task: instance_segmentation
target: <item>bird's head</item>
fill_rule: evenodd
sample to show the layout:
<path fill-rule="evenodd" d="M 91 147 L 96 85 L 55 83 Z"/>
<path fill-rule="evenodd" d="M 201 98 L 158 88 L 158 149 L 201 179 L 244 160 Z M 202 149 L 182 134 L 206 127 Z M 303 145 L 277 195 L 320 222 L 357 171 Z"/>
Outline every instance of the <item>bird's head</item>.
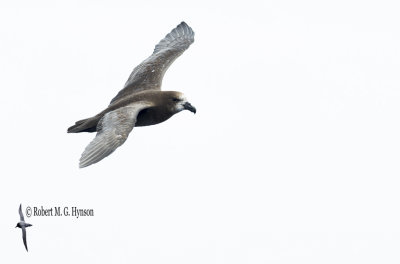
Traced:
<path fill-rule="evenodd" d="M 184 110 L 188 110 L 194 113 L 195 115 L 196 111 L 196 108 L 190 104 L 186 98 L 183 93 L 177 92 L 168 92 L 166 97 L 167 103 L 166 101 L 167 106 L 171 112 L 177 113 L 182 111 Z"/>

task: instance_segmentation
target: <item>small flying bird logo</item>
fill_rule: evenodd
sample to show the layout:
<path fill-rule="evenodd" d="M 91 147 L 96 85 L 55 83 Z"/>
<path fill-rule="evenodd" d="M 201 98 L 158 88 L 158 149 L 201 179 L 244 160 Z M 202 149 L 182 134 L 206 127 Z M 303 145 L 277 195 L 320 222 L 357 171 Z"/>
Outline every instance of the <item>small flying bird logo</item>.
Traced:
<path fill-rule="evenodd" d="M 20 220 L 17 224 L 15 228 L 19 227 L 20 228 L 22 229 L 22 236 L 24 245 L 27 251 L 28 251 L 27 243 L 26 238 L 26 228 L 32 226 L 31 224 L 25 222 L 23 213 L 22 212 L 22 205 L 20 204 L 19 210 Z"/>

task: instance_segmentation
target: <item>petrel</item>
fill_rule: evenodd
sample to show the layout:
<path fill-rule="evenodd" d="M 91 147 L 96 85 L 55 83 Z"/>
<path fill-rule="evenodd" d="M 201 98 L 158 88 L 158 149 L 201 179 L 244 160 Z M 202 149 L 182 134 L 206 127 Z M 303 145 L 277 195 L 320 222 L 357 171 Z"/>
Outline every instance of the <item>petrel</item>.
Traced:
<path fill-rule="evenodd" d="M 20 218 L 20 222 L 18 222 L 15 228 L 19 227 L 20 228 L 22 229 L 22 234 L 23 242 L 27 251 L 28 251 L 27 243 L 26 238 L 26 228 L 32 226 L 31 224 L 27 223 L 24 221 L 24 217 L 22 211 L 22 206 L 20 203 L 19 212 Z"/>
<path fill-rule="evenodd" d="M 194 31 L 184 22 L 181 23 L 162 39 L 156 46 L 152 54 L 138 66 L 134 68 L 124 87 L 111 101 L 108 107 L 98 114 L 92 117 L 78 121 L 72 126 L 68 128 L 68 133 L 91 132 L 97 132 L 96 136 L 93 140 L 85 149 L 80 159 L 79 167 L 83 168 L 98 162 L 112 153 L 125 142 L 134 127 L 154 125 L 165 121 L 177 113 L 183 110 L 188 110 L 196 114 L 196 108 L 189 103 L 183 93 L 175 91 L 161 91 L 162 78 L 169 67 L 194 41 Z"/>

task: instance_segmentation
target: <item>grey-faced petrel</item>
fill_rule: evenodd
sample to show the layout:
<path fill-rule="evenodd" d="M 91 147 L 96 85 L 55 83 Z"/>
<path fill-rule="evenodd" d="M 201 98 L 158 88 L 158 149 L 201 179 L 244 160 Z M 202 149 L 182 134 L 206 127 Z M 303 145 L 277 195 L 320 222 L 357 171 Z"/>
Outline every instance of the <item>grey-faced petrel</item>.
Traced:
<path fill-rule="evenodd" d="M 27 251 L 28 251 L 27 243 L 26 238 L 26 228 L 32 226 L 31 224 L 27 223 L 24 221 L 24 217 L 22 211 L 22 206 L 20 203 L 19 212 L 20 218 L 20 222 L 17 223 L 16 228 L 18 227 L 21 228 L 22 232 L 22 234 L 23 242 Z"/>
<path fill-rule="evenodd" d="M 86 167 L 98 162 L 112 153 L 125 142 L 129 134 L 134 127 L 154 125 L 165 121 L 177 113 L 183 110 L 188 110 L 196 114 L 196 109 L 187 100 L 181 92 L 173 91 L 161 91 L 162 78 L 169 67 L 194 41 L 194 31 L 183 21 L 156 45 L 152 55 L 145 60 L 135 68 L 129 77 L 124 87 L 111 101 L 108 107 L 98 114 L 92 117 L 78 121 L 68 129 L 68 133 L 91 132 L 97 132 L 96 136 L 90 144 L 85 149 L 80 159 L 80 168 Z"/>

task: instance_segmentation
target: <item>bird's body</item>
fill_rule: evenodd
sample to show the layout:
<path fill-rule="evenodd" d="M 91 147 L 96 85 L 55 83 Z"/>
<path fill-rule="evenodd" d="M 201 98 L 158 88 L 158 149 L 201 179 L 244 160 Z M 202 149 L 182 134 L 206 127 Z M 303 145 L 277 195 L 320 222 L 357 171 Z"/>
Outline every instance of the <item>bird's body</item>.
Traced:
<path fill-rule="evenodd" d="M 183 53 L 194 41 L 194 33 L 190 27 L 184 22 L 182 22 L 157 44 L 152 55 L 134 69 L 124 87 L 112 100 L 107 108 L 98 114 L 92 117 L 78 121 L 68 129 L 68 133 L 91 132 L 97 132 L 95 139 L 89 144 L 82 155 L 80 162 L 80 167 L 85 167 L 95 163 L 110 155 L 113 151 L 124 143 L 134 126 L 148 126 L 157 124 L 165 121 L 177 113 L 183 110 L 188 110 L 195 113 L 196 109 L 188 102 L 182 93 L 174 91 L 161 91 L 161 87 L 162 79 L 166 71 L 173 61 Z"/>
<path fill-rule="evenodd" d="M 68 129 L 68 133 L 91 132 L 96 132 L 98 123 L 104 115 L 110 112 L 118 109 L 124 107 L 145 101 L 154 103 L 154 106 L 146 108 L 139 112 L 135 126 L 135 127 L 146 126 L 154 125 L 165 121 L 171 117 L 175 114 L 175 112 L 167 108 L 168 104 L 168 98 L 179 94 L 178 92 L 164 91 L 159 91 L 149 90 L 147 91 L 142 91 L 125 97 L 124 99 L 112 104 L 104 110 L 98 114 L 93 117 L 79 121 L 73 126 Z"/>
<path fill-rule="evenodd" d="M 31 224 L 27 223 L 24 221 L 24 217 L 22 211 L 22 205 L 20 204 L 19 210 L 20 220 L 17 224 L 16 227 L 21 228 L 22 232 L 22 236 L 24 245 L 27 251 L 28 251 L 26 236 L 26 228 L 32 226 Z"/>
<path fill-rule="evenodd" d="M 25 221 L 21 221 L 19 222 L 18 222 L 16 227 L 23 228 L 33 226 L 31 224 L 27 223 L 23 222 Z"/>

